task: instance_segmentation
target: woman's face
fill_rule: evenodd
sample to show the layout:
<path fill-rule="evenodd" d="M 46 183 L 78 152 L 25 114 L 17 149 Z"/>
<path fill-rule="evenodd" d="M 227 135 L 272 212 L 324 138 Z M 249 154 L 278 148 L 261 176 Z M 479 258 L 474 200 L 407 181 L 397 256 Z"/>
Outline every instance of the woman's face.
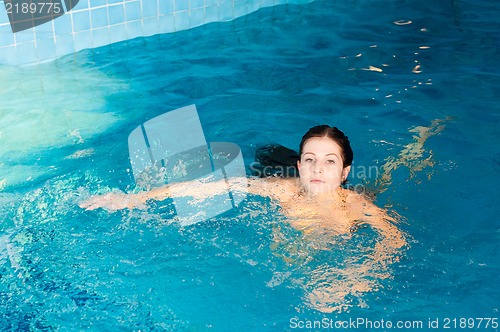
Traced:
<path fill-rule="evenodd" d="M 344 179 L 346 178 L 350 170 L 350 166 L 344 168 L 343 164 L 341 147 L 333 140 L 327 137 L 313 138 L 306 141 L 303 147 L 300 161 L 297 164 L 300 175 L 300 183 L 304 189 L 313 194 L 332 192 L 339 188 Z"/>

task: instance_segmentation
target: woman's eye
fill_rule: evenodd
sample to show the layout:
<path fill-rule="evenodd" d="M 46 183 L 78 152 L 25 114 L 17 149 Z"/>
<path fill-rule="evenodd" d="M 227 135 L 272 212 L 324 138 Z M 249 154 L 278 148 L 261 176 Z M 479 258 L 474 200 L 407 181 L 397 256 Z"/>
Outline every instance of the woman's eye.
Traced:
<path fill-rule="evenodd" d="M 329 164 L 335 164 L 335 160 L 327 160 L 326 162 Z"/>
<path fill-rule="evenodd" d="M 306 157 L 305 162 L 310 163 L 312 163 L 314 160 L 311 158 L 307 158 Z"/>

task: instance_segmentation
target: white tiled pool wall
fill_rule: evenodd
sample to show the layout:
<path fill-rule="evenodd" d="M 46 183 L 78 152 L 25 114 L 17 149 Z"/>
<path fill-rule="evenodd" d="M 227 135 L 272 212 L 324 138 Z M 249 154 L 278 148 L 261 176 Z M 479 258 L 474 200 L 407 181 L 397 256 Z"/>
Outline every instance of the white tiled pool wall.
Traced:
<path fill-rule="evenodd" d="M 0 0 L 0 64 L 9 65 L 20 65 L 41 62 L 53 59 L 88 48 L 94 48 L 137 37 L 178 31 L 202 25 L 210 22 L 231 20 L 250 13 L 260 8 L 270 6 L 289 3 L 307 3 L 314 0 L 80 0 L 76 6 L 65 14 L 53 20 L 30 29 L 13 33 L 11 28 L 4 1 Z"/>

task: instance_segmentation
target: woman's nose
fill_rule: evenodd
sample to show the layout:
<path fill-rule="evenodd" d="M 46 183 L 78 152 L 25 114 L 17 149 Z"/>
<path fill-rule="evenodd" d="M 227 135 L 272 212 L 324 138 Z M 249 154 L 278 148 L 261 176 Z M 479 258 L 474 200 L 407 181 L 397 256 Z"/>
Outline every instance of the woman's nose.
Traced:
<path fill-rule="evenodd" d="M 315 164 L 313 168 L 313 172 L 316 173 L 322 173 L 323 171 L 323 167 L 319 164 Z"/>

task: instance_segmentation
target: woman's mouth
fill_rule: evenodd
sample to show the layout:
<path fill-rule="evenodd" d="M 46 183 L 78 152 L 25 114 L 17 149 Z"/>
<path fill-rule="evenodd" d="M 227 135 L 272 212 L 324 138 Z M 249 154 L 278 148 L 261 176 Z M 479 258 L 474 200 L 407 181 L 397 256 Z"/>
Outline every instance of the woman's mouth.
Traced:
<path fill-rule="evenodd" d="M 324 181 L 317 179 L 313 179 L 309 181 L 312 183 L 324 183 Z"/>

